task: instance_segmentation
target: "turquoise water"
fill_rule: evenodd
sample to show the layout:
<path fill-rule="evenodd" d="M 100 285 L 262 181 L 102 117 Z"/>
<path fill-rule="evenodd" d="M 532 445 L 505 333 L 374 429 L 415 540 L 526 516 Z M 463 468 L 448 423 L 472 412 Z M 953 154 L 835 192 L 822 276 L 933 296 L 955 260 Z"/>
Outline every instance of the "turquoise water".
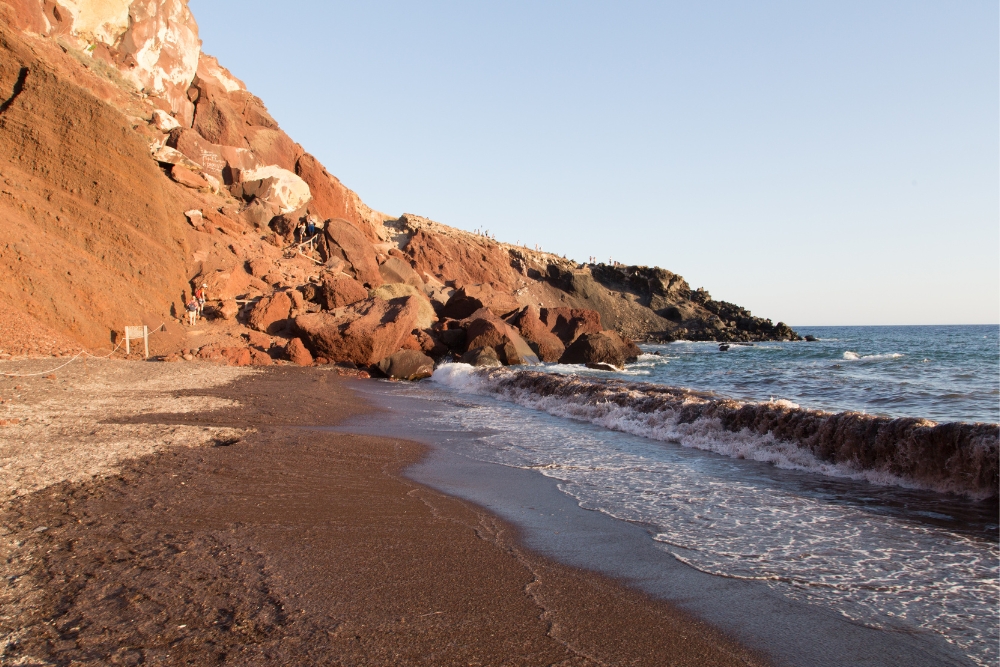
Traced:
<path fill-rule="evenodd" d="M 721 353 L 717 343 L 687 342 L 641 346 L 647 354 L 618 377 L 622 378 L 695 389 L 744 400 L 761 401 L 784 399 L 808 408 L 837 412 L 850 410 L 895 417 L 921 417 L 937 421 L 1000 422 L 1000 326 L 976 326 L 795 327 L 801 335 L 814 335 L 819 342 L 777 342 L 733 347 Z M 580 367 L 556 367 L 552 370 L 581 373 Z"/>

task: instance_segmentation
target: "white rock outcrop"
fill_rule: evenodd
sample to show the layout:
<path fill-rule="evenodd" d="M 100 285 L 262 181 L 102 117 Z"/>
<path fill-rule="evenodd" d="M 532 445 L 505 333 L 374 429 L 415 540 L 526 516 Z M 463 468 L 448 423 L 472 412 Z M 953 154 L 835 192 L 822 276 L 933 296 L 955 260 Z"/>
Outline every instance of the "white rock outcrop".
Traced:
<path fill-rule="evenodd" d="M 261 184 L 255 196 L 276 208 L 280 214 L 288 213 L 299 209 L 311 200 L 312 196 L 308 184 L 301 178 L 294 173 L 275 165 L 269 165 L 241 172 L 240 181 L 244 183 L 259 181 Z"/>
<path fill-rule="evenodd" d="M 54 26 L 44 11 L 50 0 L 36 0 L 38 8 L 37 20 L 25 17 L 29 24 L 43 23 L 49 32 L 67 33 L 78 40 L 81 49 L 90 54 L 97 43 L 106 46 L 119 70 L 139 90 L 166 100 L 180 123 L 189 127 L 193 118 L 194 105 L 187 97 L 187 92 L 197 72 L 201 47 L 197 24 L 187 5 L 187 0 L 61 0 L 59 6 L 66 10 L 56 13 L 62 22 Z"/>

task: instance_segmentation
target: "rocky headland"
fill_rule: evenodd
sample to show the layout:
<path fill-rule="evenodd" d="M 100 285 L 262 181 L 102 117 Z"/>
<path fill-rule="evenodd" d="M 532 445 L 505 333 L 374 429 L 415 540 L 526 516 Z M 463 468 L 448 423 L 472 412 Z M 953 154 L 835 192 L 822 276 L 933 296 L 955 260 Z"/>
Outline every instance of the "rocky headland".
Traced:
<path fill-rule="evenodd" d="M 690 287 L 682 277 L 657 267 L 585 264 L 450 227 L 412 214 L 394 216 L 374 211 L 282 130 L 261 101 L 237 77 L 201 50 L 197 25 L 184 0 L 63 1 L 5 0 L 0 7 L 0 304 L 24 321 L 0 343 L 0 356 L 42 352 L 23 329 L 51 332 L 94 349 L 117 346 L 124 326 L 147 324 L 154 356 L 170 360 L 202 358 L 240 365 L 267 365 L 282 360 L 304 365 L 328 363 L 401 378 L 421 378 L 440 360 L 459 359 L 479 365 L 555 362 L 622 365 L 639 354 L 633 341 L 708 340 L 726 341 L 797 340 L 796 332 Z M 184 328 L 185 304 L 202 285 L 209 299 L 198 326 Z M 67 354 L 73 346 L 64 342 L 47 351 Z"/>

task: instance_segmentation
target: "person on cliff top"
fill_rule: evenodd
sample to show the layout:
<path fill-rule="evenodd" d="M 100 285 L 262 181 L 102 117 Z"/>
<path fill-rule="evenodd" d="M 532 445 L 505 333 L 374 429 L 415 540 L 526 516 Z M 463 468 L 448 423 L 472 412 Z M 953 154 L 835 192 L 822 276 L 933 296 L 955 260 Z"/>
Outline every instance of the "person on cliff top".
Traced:
<path fill-rule="evenodd" d="M 186 309 L 188 314 L 189 325 L 194 327 L 197 322 L 199 305 L 197 298 L 193 297 L 186 305 Z"/>

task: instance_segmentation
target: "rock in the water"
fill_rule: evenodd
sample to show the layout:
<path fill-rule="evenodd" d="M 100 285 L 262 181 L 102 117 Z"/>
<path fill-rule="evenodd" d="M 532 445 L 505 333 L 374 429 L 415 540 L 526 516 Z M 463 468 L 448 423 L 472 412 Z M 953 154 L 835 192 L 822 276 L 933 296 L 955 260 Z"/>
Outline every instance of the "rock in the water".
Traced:
<path fill-rule="evenodd" d="M 419 312 L 418 296 L 398 299 L 390 303 L 374 297 L 331 313 L 311 313 L 298 316 L 294 322 L 304 341 L 314 352 L 334 362 L 352 362 L 366 366 L 370 366 L 398 351 L 412 331 Z"/>
<path fill-rule="evenodd" d="M 263 298 L 255 304 L 248 316 L 248 324 L 258 331 L 269 333 L 275 333 L 283 329 L 287 325 L 286 321 L 289 317 L 292 305 L 291 300 L 285 292 L 277 292 L 270 297 Z"/>
<path fill-rule="evenodd" d="M 467 349 L 474 349 L 480 347 L 490 347 L 495 350 L 500 361 L 507 365 L 539 364 L 539 358 L 514 328 L 484 307 L 472 314 L 467 320 L 466 334 L 467 338 Z"/>
<path fill-rule="evenodd" d="M 333 310 L 359 302 L 369 298 L 369 291 L 356 280 L 342 274 L 325 273 L 322 277 L 321 285 L 319 289 L 318 300 L 321 305 L 328 310 Z"/>
<path fill-rule="evenodd" d="M 601 363 L 608 364 L 617 368 L 623 368 L 626 362 L 634 360 L 637 356 L 636 348 L 622 340 L 620 336 L 613 331 L 604 331 L 599 333 L 583 334 L 574 343 L 568 347 L 559 363 L 576 364 Z"/>
<path fill-rule="evenodd" d="M 313 362 L 313 357 L 300 338 L 292 338 L 285 347 L 285 353 L 289 360 L 295 364 L 301 366 L 310 366 Z"/>
<path fill-rule="evenodd" d="M 422 330 L 431 327 L 438 318 L 432 306 L 421 290 L 409 284 L 395 283 L 387 283 L 373 290 L 372 295 L 387 301 L 403 297 L 413 296 L 417 298 L 417 302 L 419 306 L 419 313 L 415 327 Z"/>
<path fill-rule="evenodd" d="M 479 367 L 498 367 L 503 365 L 500 361 L 494 348 L 490 347 L 478 347 L 468 351 L 462 355 L 461 362 Z"/>
<path fill-rule="evenodd" d="M 403 350 L 389 356 L 378 363 L 377 368 L 385 375 L 391 378 L 412 381 L 429 377 L 434 373 L 434 363 L 432 359 L 423 353 L 415 350 Z"/>
<path fill-rule="evenodd" d="M 409 263 L 398 258 L 390 256 L 379 267 L 379 272 L 382 278 L 385 283 L 401 283 L 410 285 L 420 290 L 424 289 L 424 282 L 410 265 Z"/>
<path fill-rule="evenodd" d="M 542 362 L 558 362 L 565 350 L 565 346 L 558 336 L 551 332 L 540 319 L 539 312 L 535 306 L 527 306 L 514 315 L 508 318 L 508 322 L 516 327 L 522 336 L 537 353 Z"/>
<path fill-rule="evenodd" d="M 597 362 L 589 362 L 585 364 L 587 368 L 598 370 L 613 372 L 619 371 L 620 369 L 607 363 Z"/>
<path fill-rule="evenodd" d="M 807 335 L 803 338 L 808 342 L 817 342 L 818 340 L 815 336 L 811 335 Z"/>

